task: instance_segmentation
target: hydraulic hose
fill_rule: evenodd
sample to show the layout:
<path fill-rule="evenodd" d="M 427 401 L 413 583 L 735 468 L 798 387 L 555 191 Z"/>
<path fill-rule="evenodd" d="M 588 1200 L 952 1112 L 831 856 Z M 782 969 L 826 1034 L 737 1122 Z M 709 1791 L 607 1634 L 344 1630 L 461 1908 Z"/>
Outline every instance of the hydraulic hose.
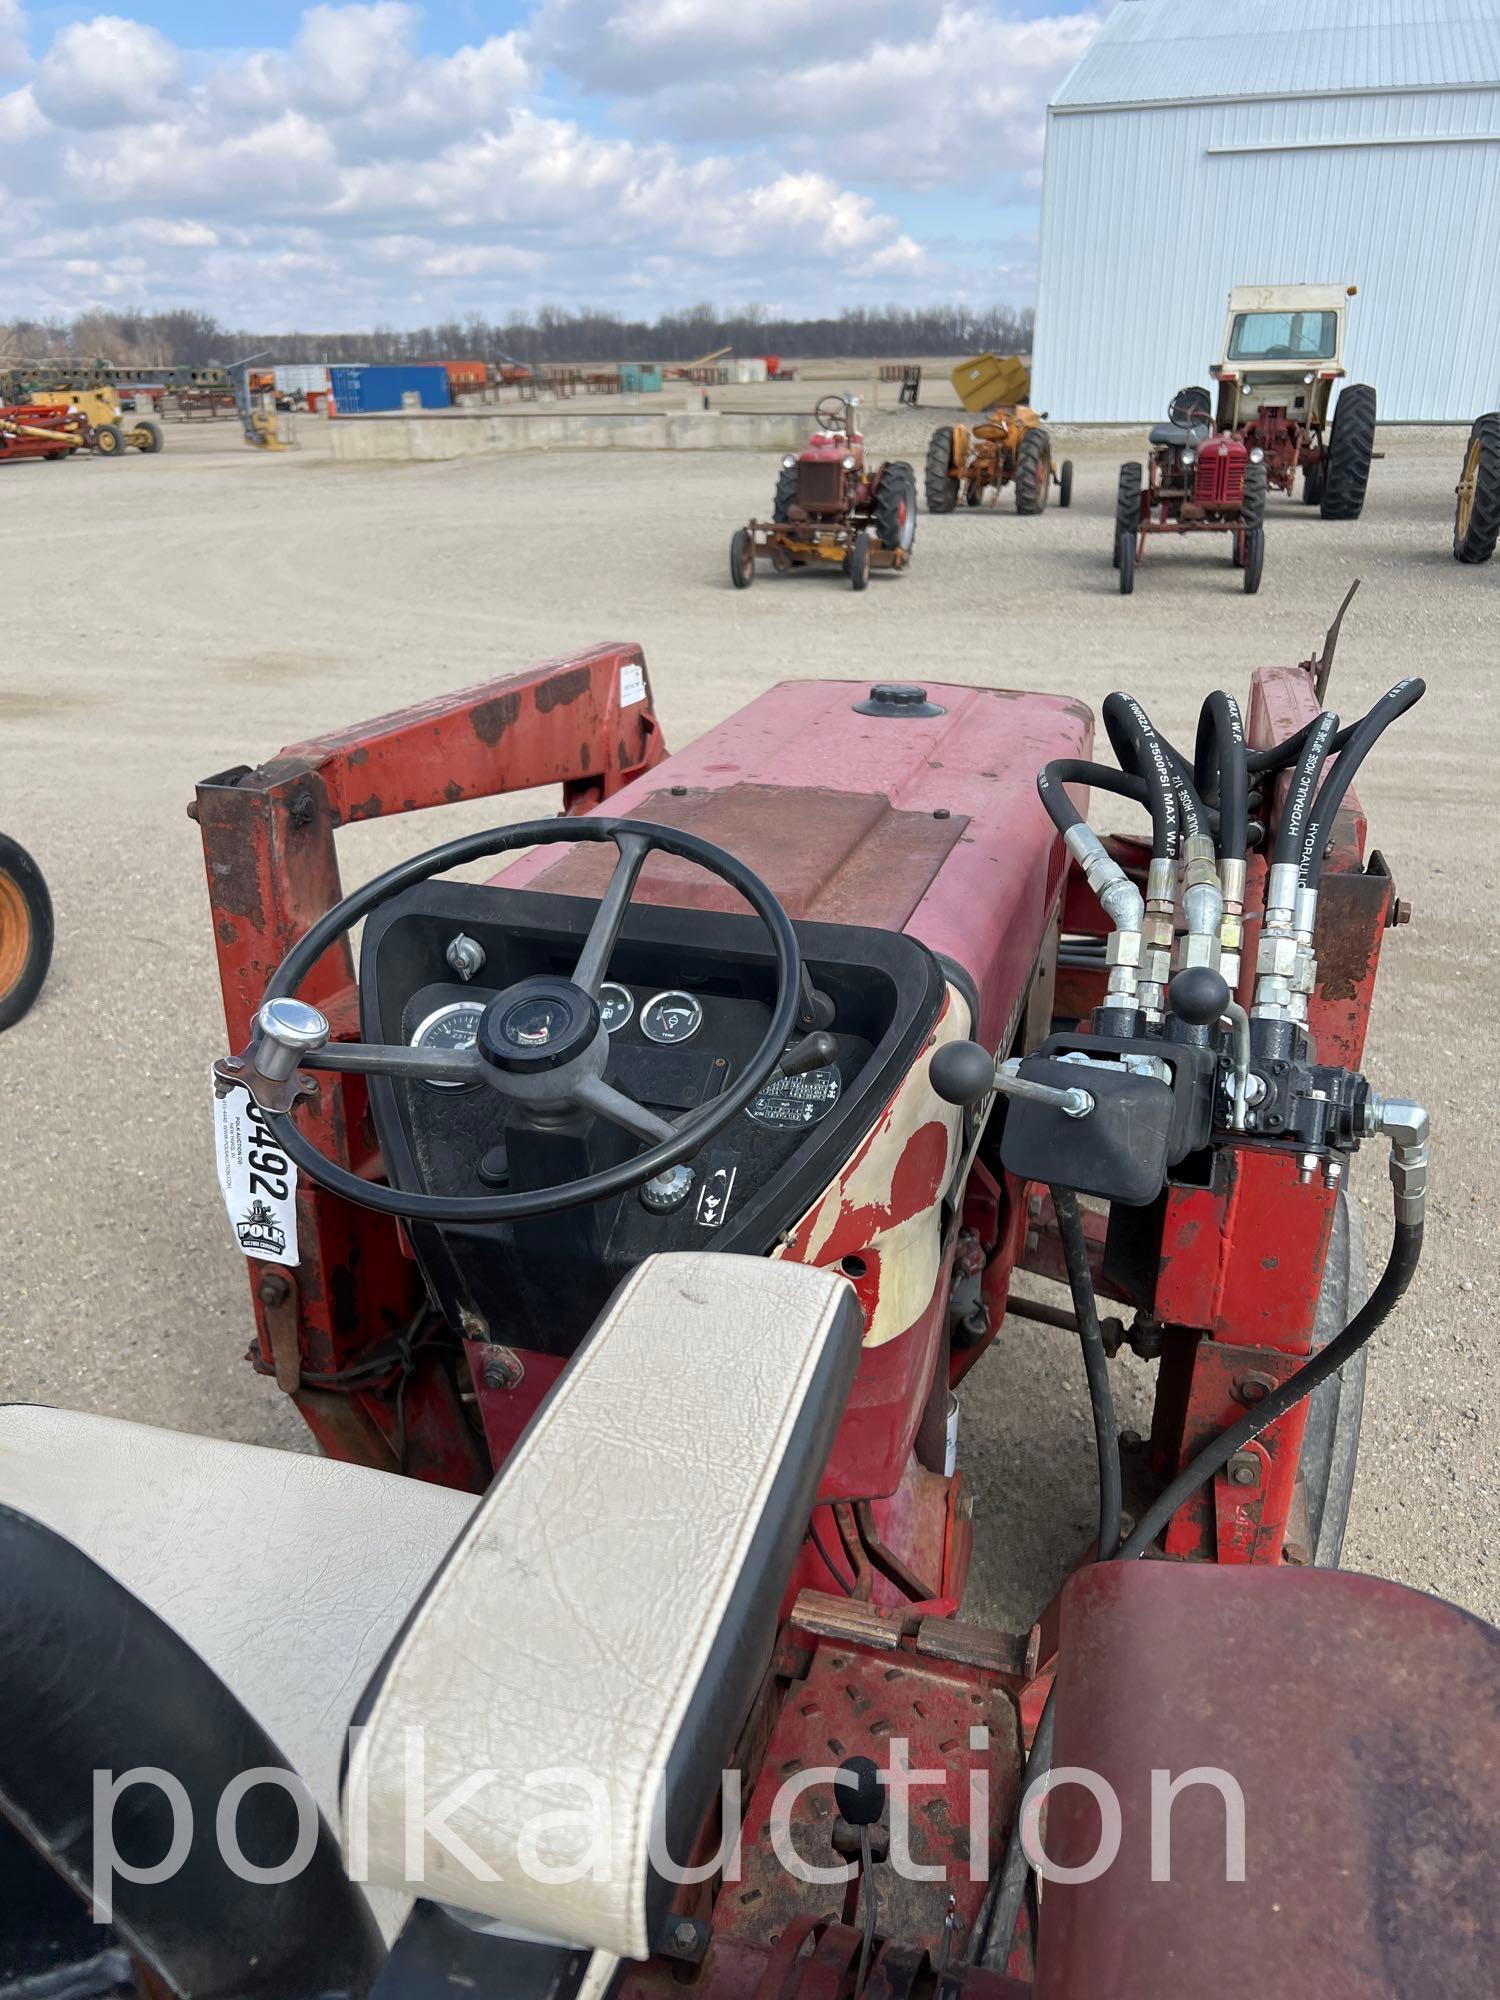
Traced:
<path fill-rule="evenodd" d="M 1176 778 L 1163 745 L 1142 708 L 1132 697 L 1116 692 L 1107 697 L 1100 712 L 1110 741 L 1122 769 L 1146 781 L 1153 826 L 1153 857 L 1159 861 L 1177 858 L 1182 834 Z"/>
<path fill-rule="evenodd" d="M 1396 1220 L 1390 1256 L 1375 1288 L 1345 1329 L 1236 1423 L 1205 1446 L 1142 1515 L 1111 1559 L 1135 1560 L 1151 1548 L 1180 1506 L 1267 1426 L 1283 1416 L 1344 1365 L 1374 1335 L 1404 1295 L 1417 1268 L 1422 1250 L 1426 1165 L 1427 1114 L 1419 1106 L 1402 1103 L 1371 1107 L 1382 1115 L 1372 1128 L 1386 1131 L 1393 1139 L 1391 1174 L 1395 1195 Z M 1055 1681 L 1037 1725 L 1023 1777 L 1020 1799 L 994 1892 L 975 1931 L 973 1960 L 992 1969 L 1004 1970 L 1030 1873 L 1021 1833 L 1026 1799 L 1050 1767 L 1054 1725 Z"/>
<path fill-rule="evenodd" d="M 1333 767 L 1321 783 L 1306 826 L 1300 855 L 1301 881 L 1306 888 L 1316 890 L 1337 811 L 1362 762 L 1385 729 L 1420 700 L 1425 692 L 1425 682 L 1417 676 L 1397 682 L 1355 726 Z"/>
<path fill-rule="evenodd" d="M 1294 864 L 1298 861 L 1318 783 L 1339 723 L 1338 715 L 1324 710 L 1311 726 L 1284 801 L 1271 858 L 1273 866 Z"/>
<path fill-rule="evenodd" d="M 1132 773 L 1082 759 L 1056 759 L 1044 767 L 1049 786 L 1039 792 L 1057 830 L 1065 835 L 1070 827 L 1082 823 L 1084 817 L 1062 789 L 1066 785 L 1081 784 L 1122 797 L 1149 809 L 1150 789 L 1145 780 Z M 1220 824 L 1220 814 L 1203 805 L 1202 810 L 1207 831 L 1214 833 Z"/>
<path fill-rule="evenodd" d="M 1194 784 L 1206 806 L 1217 806 L 1219 818 L 1218 843 L 1221 862 L 1245 861 L 1248 836 L 1248 766 L 1242 719 L 1237 702 L 1220 690 L 1208 695 L 1200 712 L 1193 769 Z"/>

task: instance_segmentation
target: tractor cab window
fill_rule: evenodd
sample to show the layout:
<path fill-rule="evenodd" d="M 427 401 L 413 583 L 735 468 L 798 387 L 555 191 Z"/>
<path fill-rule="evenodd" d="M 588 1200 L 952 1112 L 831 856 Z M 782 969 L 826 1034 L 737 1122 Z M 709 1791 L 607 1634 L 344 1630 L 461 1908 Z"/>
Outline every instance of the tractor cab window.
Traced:
<path fill-rule="evenodd" d="M 1233 320 L 1227 358 L 1238 361 L 1297 360 L 1326 360 L 1335 357 L 1337 341 L 1337 314 L 1332 311 L 1318 312 L 1256 312 L 1237 314 Z"/>

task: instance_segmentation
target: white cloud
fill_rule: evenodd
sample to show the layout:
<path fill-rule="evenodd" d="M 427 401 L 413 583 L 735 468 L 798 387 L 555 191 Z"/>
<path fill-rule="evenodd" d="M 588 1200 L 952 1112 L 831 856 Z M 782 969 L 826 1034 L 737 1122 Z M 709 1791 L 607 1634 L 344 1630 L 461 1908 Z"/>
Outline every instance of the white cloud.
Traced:
<path fill-rule="evenodd" d="M 916 228 L 902 216 L 910 191 L 953 186 L 1026 208 L 1020 182 L 1037 171 L 1045 95 L 1091 34 L 1098 10 L 1009 21 L 999 0 L 772 0 L 536 0 L 520 29 L 432 51 L 447 17 L 400 0 L 309 7 L 286 44 L 231 52 L 180 49 L 147 22 L 114 14 L 68 23 L 32 59 L 16 0 L 0 0 L 0 67 L 11 50 L 15 85 L 0 97 L 0 282 L 14 314 L 114 300 L 204 307 L 232 325 L 415 320 L 471 311 L 509 313 L 546 302 L 626 305 L 645 313 L 707 297 L 826 310 L 872 298 L 1013 296 L 1029 282 L 1028 260 Z M 35 242 L 65 242 L 69 257 L 28 255 Z"/>
<path fill-rule="evenodd" d="M 55 124 L 82 128 L 146 122 L 161 115 L 179 87 L 181 68 L 179 53 L 156 29 L 131 20 L 108 15 L 63 27 L 40 64 L 35 82 L 35 97 L 41 109 Z"/>

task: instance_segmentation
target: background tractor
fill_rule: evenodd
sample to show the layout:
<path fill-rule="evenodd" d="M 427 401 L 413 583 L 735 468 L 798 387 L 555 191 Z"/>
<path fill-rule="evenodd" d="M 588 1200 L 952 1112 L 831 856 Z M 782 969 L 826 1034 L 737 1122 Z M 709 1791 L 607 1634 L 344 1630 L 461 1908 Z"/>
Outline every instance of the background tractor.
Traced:
<path fill-rule="evenodd" d="M 911 560 L 916 526 L 917 496 L 914 470 L 905 461 L 885 461 L 872 474 L 866 466 L 863 438 L 855 428 L 856 399 L 829 395 L 817 404 L 813 418 L 817 427 L 803 452 L 782 459 L 770 522 L 753 521 L 733 534 L 730 552 L 730 576 L 736 590 L 752 585 L 757 558 L 766 558 L 781 573 L 818 563 L 839 565 L 856 592 L 866 588 L 872 566 L 902 570 Z"/>
<path fill-rule="evenodd" d="M 1500 539 L 1500 410 L 1477 417 L 1472 427 L 1456 495 L 1453 553 L 1456 560 L 1474 565 L 1490 560 Z"/>
<path fill-rule="evenodd" d="M 1377 397 L 1373 386 L 1355 382 L 1342 388 L 1330 419 L 1334 383 L 1342 379 L 1348 303 L 1357 288 L 1300 284 L 1231 288 L 1220 360 L 1211 371 L 1218 385 L 1216 428 L 1242 437 L 1247 446 L 1263 453 L 1268 487 L 1291 494 L 1300 466 L 1303 504 L 1319 506 L 1324 520 L 1355 520 L 1361 515 L 1374 448 Z"/>
<path fill-rule="evenodd" d="M 161 452 L 166 440 L 161 422 L 153 416 L 124 412 L 117 392 L 109 386 L 95 388 L 33 392 L 32 403 L 38 407 L 50 407 L 68 418 L 69 425 L 80 433 L 76 449 L 90 449 L 105 457 L 118 456 L 128 447 L 149 455 Z"/>
<path fill-rule="evenodd" d="M 1003 487 L 1014 484 L 1017 514 L 1038 514 L 1046 508 L 1054 480 L 1059 488 L 1059 504 L 1066 508 L 1071 502 L 1073 468 L 1070 459 L 1054 470 L 1051 440 L 1040 415 L 1026 404 L 1030 384 L 1029 371 L 1019 357 L 1002 358 L 987 354 L 956 366 L 950 378 L 966 410 L 981 416 L 976 425 L 939 426 L 930 439 L 925 466 L 925 498 L 929 513 L 950 513 L 961 503 L 977 508 L 989 494 L 991 506 L 997 506 Z"/>
<path fill-rule="evenodd" d="M 1121 594 L 1132 594 L 1137 560 L 1144 554 L 1147 537 L 1155 534 L 1228 533 L 1231 537 L 1231 561 L 1242 571 L 1245 594 L 1254 594 L 1259 589 L 1264 559 L 1264 517 L 1268 482 L 1264 452 L 1239 433 L 1213 431 L 1206 390 L 1194 387 L 1179 390 L 1170 403 L 1168 421 L 1149 432 L 1151 451 L 1144 480 L 1140 463 L 1128 462 L 1121 466 L 1117 496 L 1114 557 Z"/>

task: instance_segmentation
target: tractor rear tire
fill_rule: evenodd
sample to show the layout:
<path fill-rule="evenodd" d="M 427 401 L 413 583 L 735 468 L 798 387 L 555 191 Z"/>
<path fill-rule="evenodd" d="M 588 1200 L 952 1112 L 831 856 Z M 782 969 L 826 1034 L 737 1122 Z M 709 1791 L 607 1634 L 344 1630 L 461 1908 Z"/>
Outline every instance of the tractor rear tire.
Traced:
<path fill-rule="evenodd" d="M 1302 1552 L 1313 1567 L 1336 1568 L 1340 1562 L 1356 1468 L 1365 1390 L 1368 1347 L 1364 1347 L 1313 1392 L 1308 1402 L 1300 1469 L 1306 1498 L 1310 1548 Z M 1335 1206 L 1330 1241 L 1316 1310 L 1313 1338 L 1314 1353 L 1326 1345 L 1346 1326 L 1365 1301 L 1368 1289 L 1361 1214 L 1341 1187 Z"/>
<path fill-rule="evenodd" d="M 1375 387 L 1365 384 L 1349 384 L 1338 398 L 1324 456 L 1324 480 L 1320 497 L 1321 516 L 1326 520 L 1357 520 L 1362 512 L 1374 448 L 1377 401 Z"/>
<path fill-rule="evenodd" d="M 1241 526 L 1250 531 L 1263 528 L 1267 501 L 1268 483 L 1265 465 L 1261 463 L 1246 465 L 1241 512 Z"/>
<path fill-rule="evenodd" d="M 876 492 L 873 514 L 875 534 L 882 548 L 905 550 L 909 561 L 917 526 L 917 495 L 915 473 L 907 462 L 895 461 L 885 464 Z"/>
<path fill-rule="evenodd" d="M 780 469 L 775 490 L 772 519 L 777 523 L 788 523 L 791 518 L 790 509 L 796 497 L 798 478 L 798 466 L 794 465 Z"/>
<path fill-rule="evenodd" d="M 1069 508 L 1071 503 L 1073 482 L 1073 461 L 1064 459 L 1059 470 L 1059 506 L 1063 509 Z"/>
<path fill-rule="evenodd" d="M 1136 563 L 1137 531 L 1133 528 L 1118 531 L 1116 542 L 1115 565 L 1119 573 L 1119 590 L 1121 595 L 1132 595 Z"/>
<path fill-rule="evenodd" d="M 1026 430 L 1016 451 L 1015 502 L 1017 515 L 1035 515 L 1045 511 L 1050 493 L 1051 467 L 1051 449 L 1049 435 L 1039 426 Z"/>
<path fill-rule="evenodd" d="M 1139 527 L 1142 480 L 1142 470 L 1139 463 L 1132 462 L 1121 465 L 1117 493 L 1114 566 L 1120 568 L 1119 550 L 1121 534 L 1128 531 L 1133 539 Z"/>
<path fill-rule="evenodd" d="M 1454 559 L 1467 564 L 1481 564 L 1491 559 L 1500 540 L 1500 411 L 1479 416 L 1472 427 L 1457 495 L 1453 549 Z"/>
<path fill-rule="evenodd" d="M 860 529 L 855 536 L 846 559 L 846 570 L 853 590 L 857 592 L 865 590 L 869 582 L 871 562 L 871 548 L 870 537 L 866 531 Z"/>
<path fill-rule="evenodd" d="M 742 528 L 735 531 L 731 541 L 729 560 L 730 576 L 734 588 L 741 590 L 749 588 L 754 582 L 755 560 L 753 538 L 748 528 Z"/>
<path fill-rule="evenodd" d="M 1262 525 L 1247 531 L 1245 560 L 1243 571 L 1243 586 L 1245 594 L 1250 595 L 1258 591 L 1263 571 L 1265 539 L 1265 530 Z"/>
<path fill-rule="evenodd" d="M 99 456 L 112 457 L 123 455 L 126 448 L 126 440 L 124 432 L 118 424 L 108 423 L 97 428 L 94 435 L 94 450 Z"/>
<path fill-rule="evenodd" d="M 927 451 L 925 465 L 925 498 L 927 511 L 936 515 L 954 512 L 958 502 L 960 481 L 952 472 L 953 446 L 953 431 L 951 427 L 941 427 L 932 434 Z"/>
<path fill-rule="evenodd" d="M 128 441 L 140 452 L 147 455 L 160 453 L 164 446 L 165 437 L 162 425 L 154 418 L 142 417 L 136 419 L 132 425 Z"/>
<path fill-rule="evenodd" d="M 16 842 L 0 834 L 0 1031 L 11 1027 L 24 1016 L 34 1002 L 48 972 L 53 948 L 54 922 L 50 897 L 44 880 L 32 857 Z"/>

